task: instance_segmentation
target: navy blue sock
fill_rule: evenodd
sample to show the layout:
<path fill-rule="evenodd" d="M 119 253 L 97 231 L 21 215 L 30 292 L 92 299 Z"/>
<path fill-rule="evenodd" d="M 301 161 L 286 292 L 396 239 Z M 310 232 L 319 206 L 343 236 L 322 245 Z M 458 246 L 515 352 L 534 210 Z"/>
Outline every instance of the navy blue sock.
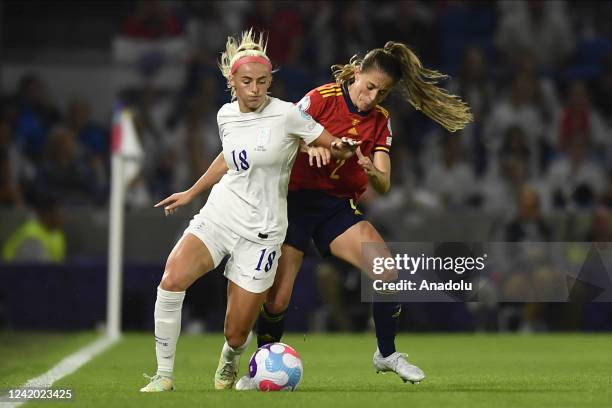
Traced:
<path fill-rule="evenodd" d="M 401 313 L 401 304 L 393 302 L 373 302 L 373 315 L 375 326 L 378 348 L 383 357 L 386 357 L 392 354 L 396 351 L 395 344 L 395 338 L 398 328 L 399 317 Z"/>
<path fill-rule="evenodd" d="M 275 314 L 270 313 L 263 304 L 256 325 L 258 348 L 269 343 L 279 342 L 284 334 L 284 317 L 285 311 Z"/>

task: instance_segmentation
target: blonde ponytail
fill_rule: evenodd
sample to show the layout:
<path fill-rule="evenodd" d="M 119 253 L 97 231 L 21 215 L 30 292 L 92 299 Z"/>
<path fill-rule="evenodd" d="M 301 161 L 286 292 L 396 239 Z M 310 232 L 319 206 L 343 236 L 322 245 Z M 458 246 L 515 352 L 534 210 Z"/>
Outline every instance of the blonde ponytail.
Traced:
<path fill-rule="evenodd" d="M 468 105 L 457 96 L 449 94 L 446 90 L 437 86 L 439 81 L 447 78 L 447 75 L 423 67 L 419 58 L 404 44 L 390 41 L 385 44 L 383 50 L 399 59 L 402 69 L 402 77 L 399 84 L 405 97 L 416 109 L 421 111 L 451 132 L 463 129 L 468 123 L 474 120 Z"/>

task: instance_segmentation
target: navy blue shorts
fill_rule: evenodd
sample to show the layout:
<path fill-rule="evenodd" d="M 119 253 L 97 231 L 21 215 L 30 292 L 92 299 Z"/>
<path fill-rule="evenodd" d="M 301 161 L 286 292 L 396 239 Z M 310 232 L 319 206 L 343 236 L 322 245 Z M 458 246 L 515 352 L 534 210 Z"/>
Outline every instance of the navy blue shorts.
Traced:
<path fill-rule="evenodd" d="M 363 215 L 352 199 L 335 197 L 316 190 L 298 190 L 288 192 L 288 228 L 285 243 L 305 253 L 312 237 L 316 246 L 321 255 L 326 256 L 330 251 L 329 247 L 332 241 L 352 226 L 364 219 Z"/>

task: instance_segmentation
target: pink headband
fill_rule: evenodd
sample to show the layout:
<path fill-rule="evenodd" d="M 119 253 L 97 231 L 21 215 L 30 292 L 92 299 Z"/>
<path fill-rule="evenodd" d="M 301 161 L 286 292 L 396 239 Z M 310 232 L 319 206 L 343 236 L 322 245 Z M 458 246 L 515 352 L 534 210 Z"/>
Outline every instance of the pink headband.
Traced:
<path fill-rule="evenodd" d="M 232 65 L 231 70 L 231 74 L 234 74 L 238 68 L 242 65 L 246 63 L 259 63 L 264 65 L 270 70 L 272 70 L 272 65 L 269 60 L 261 56 L 246 56 L 240 58 Z"/>

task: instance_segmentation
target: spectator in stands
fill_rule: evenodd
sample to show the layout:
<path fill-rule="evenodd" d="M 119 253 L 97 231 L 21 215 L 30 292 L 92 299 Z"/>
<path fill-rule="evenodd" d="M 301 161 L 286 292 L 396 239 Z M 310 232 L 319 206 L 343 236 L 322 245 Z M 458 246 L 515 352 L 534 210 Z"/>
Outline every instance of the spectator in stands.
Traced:
<path fill-rule="evenodd" d="M 461 70 L 457 78 L 452 80 L 449 87 L 451 91 L 455 92 L 465 98 L 472 108 L 475 116 L 475 120 L 481 120 L 488 115 L 490 109 L 495 97 L 495 88 L 489 75 L 486 57 L 482 49 L 476 46 L 467 48 L 464 54 Z"/>
<path fill-rule="evenodd" d="M 526 181 L 526 172 L 525 165 L 522 161 L 514 160 L 503 161 L 497 162 L 496 167 L 490 167 L 488 174 L 481 186 L 482 194 L 484 198 L 484 209 L 486 213 L 501 217 L 505 217 L 516 214 L 516 197 L 517 193 Z"/>
<path fill-rule="evenodd" d="M 551 229 L 541 217 L 540 206 L 540 199 L 536 190 L 528 185 L 524 185 L 521 189 L 518 196 L 518 204 L 519 212 L 517 217 L 506 226 L 505 235 L 505 241 L 510 242 L 546 242 L 551 240 Z"/>
<path fill-rule="evenodd" d="M 515 64 L 509 66 L 510 70 L 510 77 L 521 76 L 525 76 L 532 79 L 535 87 L 535 103 L 539 106 L 543 119 L 548 122 L 553 119 L 560 107 L 556 86 L 551 75 L 547 75 L 543 68 L 539 65 L 534 51 L 530 48 L 526 48 L 521 50 L 516 57 Z"/>
<path fill-rule="evenodd" d="M 612 211 L 612 170 L 608 170 L 605 190 L 598 200 L 599 204 L 603 207 L 611 211 Z"/>
<path fill-rule="evenodd" d="M 533 0 L 535 1 L 498 2 L 498 8 L 500 12 L 499 22 L 495 36 L 496 45 L 501 52 L 506 63 L 511 63 L 523 48 L 531 49 L 537 57 L 538 63 L 546 69 L 555 69 L 560 67 L 571 54 L 574 48 L 574 38 L 564 2 Z"/>
<path fill-rule="evenodd" d="M 76 136 L 77 143 L 82 147 L 84 159 L 88 162 L 89 167 L 92 169 L 99 184 L 102 186 L 108 185 L 109 175 L 109 132 L 94 122 L 91 117 L 91 106 L 87 101 L 80 99 L 74 99 L 69 106 L 68 119 L 68 127 Z"/>
<path fill-rule="evenodd" d="M 551 269 L 548 255 L 544 247 L 533 243 L 549 242 L 552 238 L 552 230 L 545 220 L 541 216 L 539 195 L 533 187 L 525 184 L 519 193 L 518 198 L 519 214 L 505 226 L 505 242 L 523 243 L 523 245 L 512 245 L 507 248 L 506 272 L 503 279 L 501 288 L 505 302 L 514 302 L 526 299 L 533 301 L 540 296 L 542 301 L 546 299 L 546 294 L 554 290 L 555 272 Z M 518 307 L 518 328 L 521 332 L 547 329 L 550 309 L 546 304 L 540 303 L 501 303 L 501 309 L 514 309 Z"/>
<path fill-rule="evenodd" d="M 609 142 L 609 138 L 605 123 L 600 114 L 591 107 L 589 92 L 584 82 L 580 80 L 575 80 L 569 86 L 566 105 L 561 111 L 556 124 L 557 131 L 554 133 L 557 139 L 555 145 L 558 149 L 560 153 L 568 153 L 574 139 L 580 138 L 584 138 L 585 144 L 590 145 L 598 151 L 605 152 L 605 148 Z"/>
<path fill-rule="evenodd" d="M 431 163 L 426 167 L 424 188 L 436 194 L 445 207 L 456 209 L 465 209 L 473 203 L 475 191 L 475 177 L 472 169 L 463 159 L 461 155 L 461 148 L 459 136 L 448 133 L 442 140 L 443 148 L 441 157 L 439 157 L 437 162 Z"/>
<path fill-rule="evenodd" d="M 188 6 L 189 19 L 186 24 L 186 30 L 192 50 L 202 54 L 207 58 L 211 59 L 214 66 L 214 57 L 217 51 L 218 45 L 223 43 L 226 36 L 230 33 L 239 31 L 243 26 L 243 20 L 245 16 L 245 11 L 251 6 L 251 2 L 245 1 L 227 1 L 223 2 L 189 2 L 185 5 Z"/>
<path fill-rule="evenodd" d="M 11 163 L 8 152 L 0 150 L 0 207 L 6 206 L 11 207 L 21 206 L 23 203 L 23 197 L 20 185 L 16 181 L 12 171 Z"/>
<path fill-rule="evenodd" d="M 411 47 L 417 51 L 423 60 L 432 63 L 438 61 L 439 47 L 431 47 L 432 43 L 436 42 L 439 29 L 436 19 L 436 13 L 439 9 L 426 2 L 399 1 L 395 2 L 368 2 L 365 6 L 361 6 L 361 18 L 369 22 L 359 26 L 359 30 L 367 30 L 364 40 L 369 41 L 370 39 L 375 43 L 384 43 L 390 39 L 409 40 Z M 356 7 L 354 2 L 352 7 Z"/>
<path fill-rule="evenodd" d="M 210 76 L 203 76 L 197 85 L 196 92 L 188 101 L 186 112 L 184 133 L 186 142 L 180 144 L 183 148 L 181 157 L 185 158 L 184 163 L 188 166 L 187 171 L 187 179 L 183 185 L 193 182 L 202 175 L 215 158 L 217 153 L 221 148 L 221 144 L 218 135 L 218 129 L 215 123 L 216 110 L 215 109 L 215 101 L 211 96 L 216 94 L 216 81 L 214 77 Z"/>
<path fill-rule="evenodd" d="M 612 216 L 609 208 L 600 207 L 594 211 L 591 225 L 587 234 L 584 238 L 584 242 L 593 242 L 606 243 L 612 242 Z"/>
<path fill-rule="evenodd" d="M 13 142 L 13 134 L 11 124 L 6 116 L 0 116 L 0 206 L 19 206 L 24 204 L 24 187 L 31 182 L 35 174 L 35 167 L 22 155 L 17 147 Z"/>
<path fill-rule="evenodd" d="M 304 37 L 304 22 L 301 15 L 298 11 L 295 3 L 287 2 L 278 2 L 267 0 L 263 0 L 252 3 L 254 8 L 250 16 L 245 19 L 245 27 L 251 27 L 255 30 L 260 32 L 265 31 L 268 35 L 267 53 L 272 61 L 281 66 L 290 66 L 297 67 L 301 61 L 304 45 L 303 41 Z"/>
<path fill-rule="evenodd" d="M 135 123 L 145 155 L 148 159 L 144 163 L 143 175 L 150 193 L 154 197 L 165 196 L 176 190 L 175 180 L 185 182 L 186 164 L 180 162 L 178 150 L 181 146 L 179 142 L 182 129 L 169 121 L 173 114 L 173 100 L 161 89 L 157 88 L 151 84 L 147 84 L 139 93 L 139 99 L 135 111 Z"/>
<path fill-rule="evenodd" d="M 245 20 L 244 28 L 253 27 L 259 30 L 265 30 L 269 39 L 267 51 L 273 61 L 281 68 L 275 76 L 272 92 L 279 97 L 294 102 L 298 101 L 303 95 L 304 89 L 308 89 L 312 84 L 310 79 L 312 63 L 304 60 L 305 34 L 305 26 L 306 22 L 301 12 L 300 2 L 282 2 L 265 0 L 263 1 L 253 2 L 253 11 Z"/>
<path fill-rule="evenodd" d="M 538 103 L 537 89 L 535 79 L 531 76 L 522 74 L 516 76 L 513 81 L 510 96 L 493 106 L 491 117 L 489 118 L 485 132 L 485 144 L 490 156 L 497 156 L 502 146 L 503 136 L 510 127 L 515 126 L 522 128 L 525 134 L 527 145 L 532 152 L 539 152 L 539 146 L 545 131 L 545 124 L 540 106 Z"/>
<path fill-rule="evenodd" d="M 21 79 L 17 95 L 17 99 L 18 109 L 14 129 L 18 146 L 23 153 L 35 160 L 39 160 L 46 144 L 48 132 L 51 127 L 59 121 L 60 116 L 56 108 L 52 106 L 48 99 L 46 92 L 45 85 L 39 77 L 33 74 L 28 74 Z"/>
<path fill-rule="evenodd" d="M 137 2 L 137 8 L 135 13 L 127 18 L 123 25 L 122 34 L 128 37 L 152 40 L 163 38 L 180 36 L 184 30 L 183 24 L 178 17 L 170 8 L 171 3 L 158 0 L 150 0 L 142 1 Z"/>
<path fill-rule="evenodd" d="M 94 170 L 89 166 L 82 153 L 80 147 L 77 143 L 75 133 L 65 127 L 56 127 L 50 133 L 45 159 L 41 163 L 37 179 L 37 186 L 44 191 L 51 192 L 61 199 L 62 203 L 77 205 L 90 204 L 97 199 L 104 199 L 103 186 L 95 176 Z"/>
<path fill-rule="evenodd" d="M 62 210 L 58 201 L 50 196 L 39 196 L 35 204 L 36 216 L 29 219 L 16 229 L 3 246 L 2 260 L 6 262 L 63 262 L 66 257 L 66 239 L 63 229 L 63 217 Z"/>
<path fill-rule="evenodd" d="M 106 130 L 92 120 L 91 115 L 91 106 L 89 102 L 82 99 L 74 99 L 70 104 L 68 110 L 68 119 L 67 117 L 68 126 L 76 135 L 78 143 L 83 147 L 88 156 L 94 156 L 102 161 L 109 153 L 109 135 Z"/>
<path fill-rule="evenodd" d="M 450 91 L 463 97 L 473 110 L 474 122 L 470 124 L 463 130 L 461 138 L 468 158 L 472 164 L 476 175 L 482 175 L 486 169 L 488 162 L 487 152 L 484 146 L 483 133 L 484 126 L 496 96 L 494 84 L 489 76 L 485 55 L 481 48 L 473 46 L 465 50 L 462 68 L 456 80 L 451 81 Z"/>
<path fill-rule="evenodd" d="M 329 67 L 333 64 L 336 53 L 336 45 L 334 41 L 334 34 L 332 27 L 335 23 L 334 3 L 329 0 L 322 0 L 315 2 L 301 2 L 304 19 L 307 23 L 305 27 L 304 52 L 304 58 L 309 64 L 309 68 L 313 77 L 316 78 L 315 83 L 319 83 L 325 81 L 328 75 Z"/>
<path fill-rule="evenodd" d="M 368 22 L 368 9 L 366 4 L 354 2 L 349 5 L 337 4 L 335 10 L 335 17 L 334 22 L 330 28 L 334 33 L 334 40 L 337 47 L 335 53 L 340 60 L 348 60 L 354 55 L 358 54 L 364 49 L 370 48 L 374 43 L 373 33 Z"/>
<path fill-rule="evenodd" d="M 603 56 L 601 63 L 602 72 L 601 76 L 597 77 L 593 87 L 593 100 L 597 108 L 607 122 L 608 128 L 612 128 L 612 51 Z M 609 153 L 612 158 L 612 151 Z M 610 147 L 612 150 L 612 145 Z"/>
<path fill-rule="evenodd" d="M 216 111 L 214 107 L 216 102 L 217 84 L 216 79 L 209 75 L 204 74 L 190 81 L 192 87 L 179 103 L 179 107 L 173 106 L 173 102 L 152 87 L 144 88 L 137 112 L 136 122 L 146 156 L 152 159 L 145 162 L 144 176 L 135 185 L 140 193 L 131 195 L 130 200 L 133 207 L 148 206 L 150 201 L 142 188 L 146 187 L 153 198 L 166 195 L 184 185 L 195 182 L 217 155 L 221 146 L 216 123 Z"/>
<path fill-rule="evenodd" d="M 600 166 L 590 160 L 591 149 L 587 138 L 579 135 L 571 140 L 567 157 L 563 157 L 552 163 L 547 176 L 547 183 L 551 191 L 553 204 L 555 208 L 560 210 L 576 208 L 591 209 L 596 202 L 596 198 L 603 193 L 606 185 L 605 176 Z"/>
<path fill-rule="evenodd" d="M 527 178 L 533 177 L 538 174 L 537 163 L 537 156 L 531 149 L 527 142 L 524 130 L 518 126 L 511 126 L 505 132 L 502 146 L 499 152 L 498 158 L 494 162 L 513 160 L 524 163 L 526 167 L 526 174 Z"/>

